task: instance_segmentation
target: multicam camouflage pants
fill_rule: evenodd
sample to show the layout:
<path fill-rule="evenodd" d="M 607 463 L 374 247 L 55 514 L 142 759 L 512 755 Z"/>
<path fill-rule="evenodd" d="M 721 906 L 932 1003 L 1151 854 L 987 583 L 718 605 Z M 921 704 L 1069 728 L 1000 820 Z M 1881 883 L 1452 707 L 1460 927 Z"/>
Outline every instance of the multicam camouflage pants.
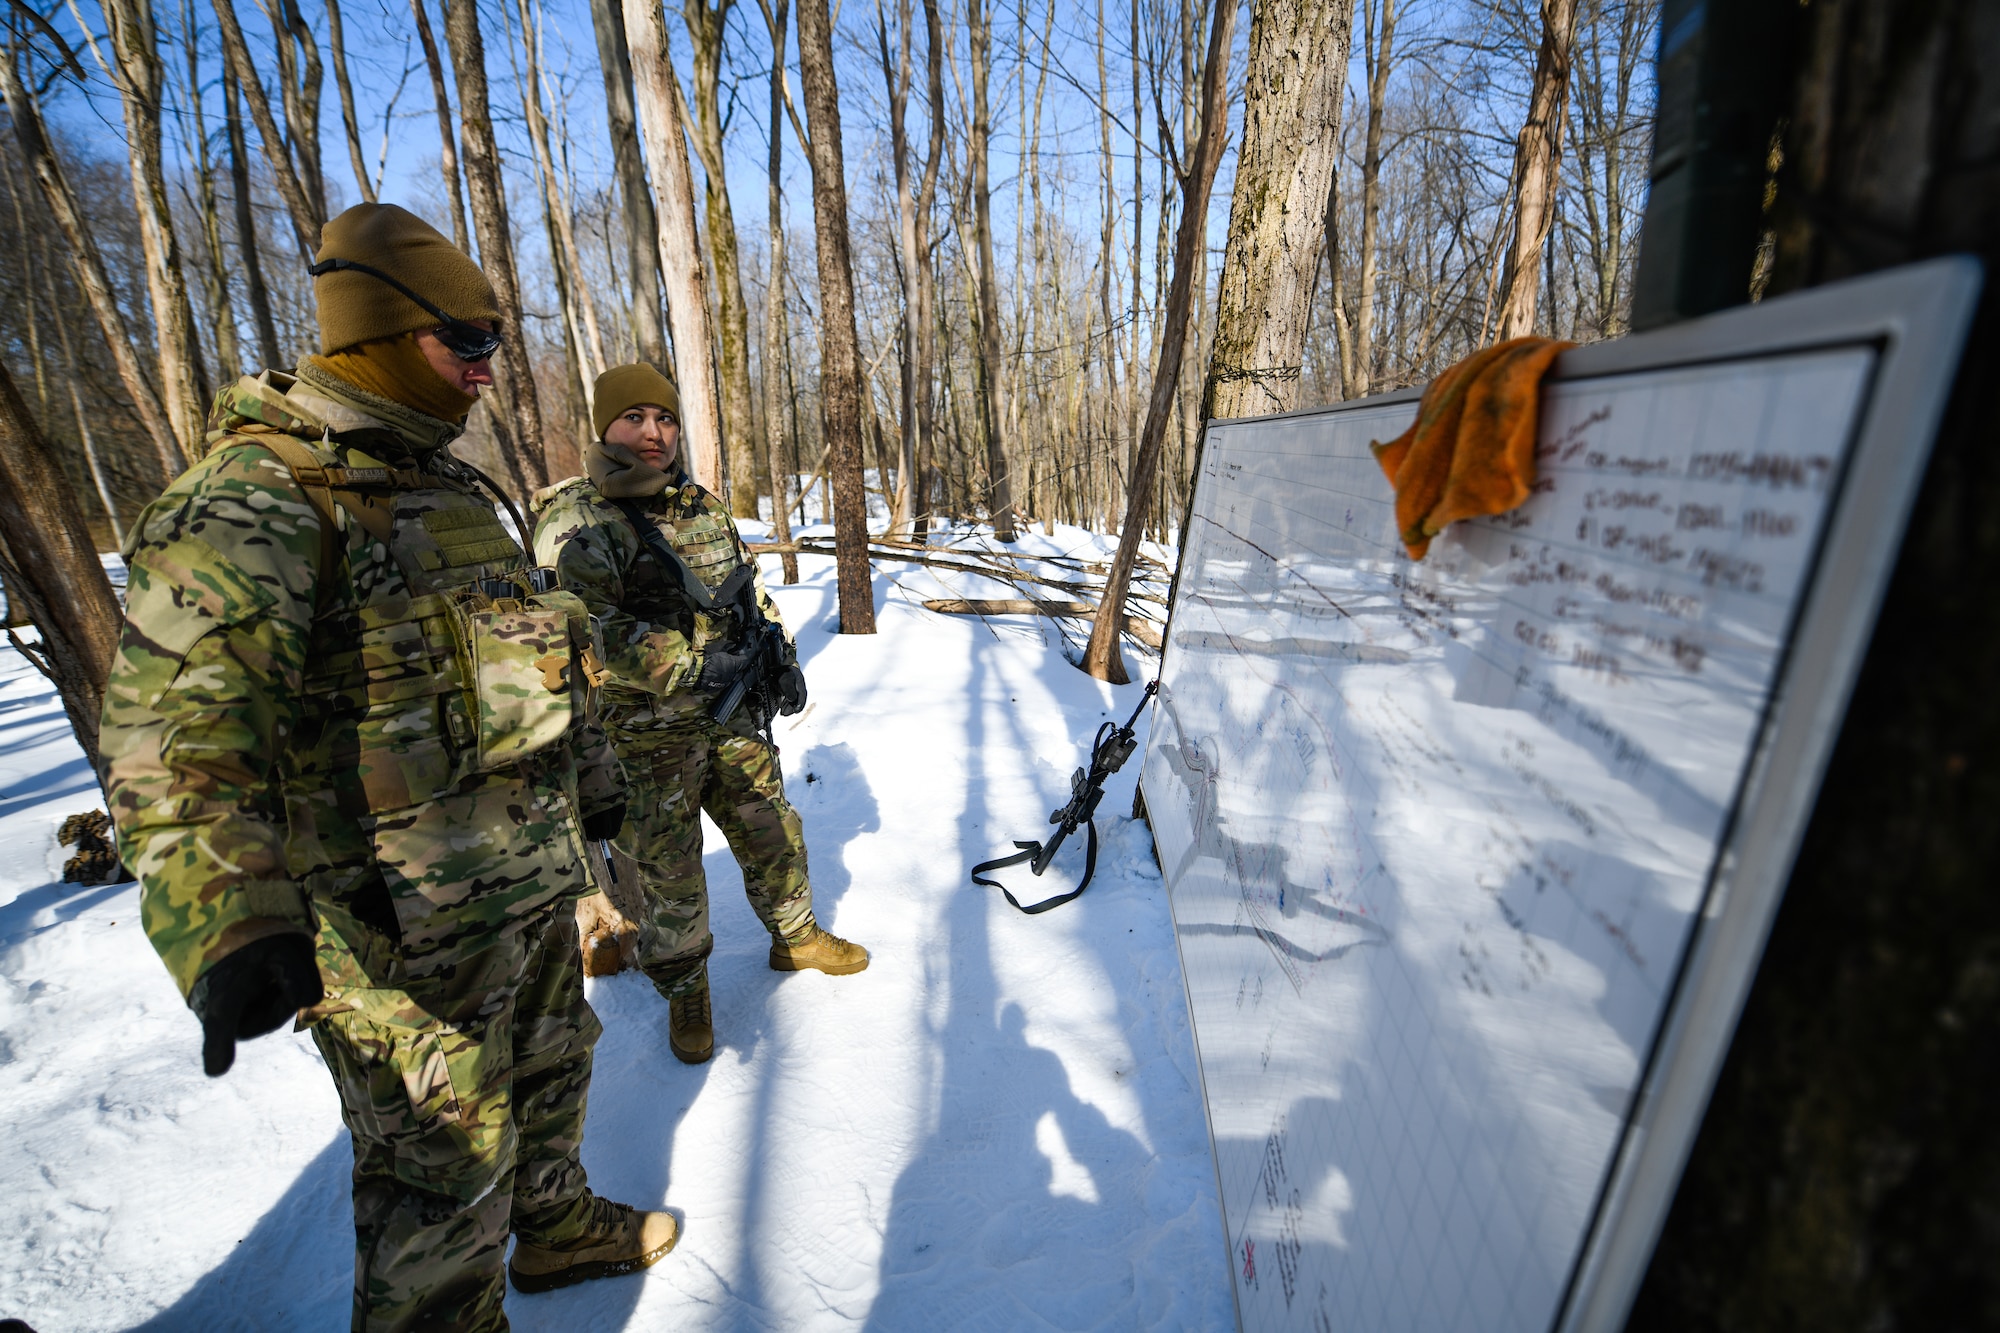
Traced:
<path fill-rule="evenodd" d="M 638 864 L 649 910 L 640 926 L 639 966 L 669 999 L 693 987 L 713 946 L 702 857 L 701 812 L 705 810 L 724 833 L 742 871 L 748 901 L 773 937 L 790 938 L 810 920 L 812 906 L 801 820 L 784 795 L 777 750 L 761 738 L 703 721 L 668 735 L 653 733 L 630 739 L 612 732 L 626 771 L 630 793 L 626 821 L 617 846 Z"/>
<path fill-rule="evenodd" d="M 349 990 L 338 997 L 356 1007 L 324 1018 L 310 1029 L 338 1088 L 354 1147 L 353 1200 L 357 1243 L 353 1327 L 356 1333 L 424 1329 L 505 1330 L 503 1253 L 510 1231 L 539 1244 L 559 1244 L 580 1234 L 591 1208 L 579 1151 L 598 1020 L 584 998 L 575 917 L 568 902 L 541 909 L 541 919 L 442 978 L 413 982 L 408 990 Z"/>

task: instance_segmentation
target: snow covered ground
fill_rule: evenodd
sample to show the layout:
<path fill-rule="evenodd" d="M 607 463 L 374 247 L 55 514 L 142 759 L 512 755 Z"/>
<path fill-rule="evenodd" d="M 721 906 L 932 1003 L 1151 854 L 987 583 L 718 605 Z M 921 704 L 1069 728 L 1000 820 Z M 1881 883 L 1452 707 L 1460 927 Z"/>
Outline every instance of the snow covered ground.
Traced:
<path fill-rule="evenodd" d="M 602 1022 L 584 1153 L 594 1188 L 617 1199 L 680 1213 L 685 1238 L 649 1273 L 507 1302 L 516 1329 L 1221 1328 L 1233 1323 L 1227 1263 L 1177 953 L 1146 830 L 1128 819 L 1136 761 L 1104 799 L 1099 877 L 1079 901 L 1032 919 L 967 881 L 968 866 L 1042 833 L 1100 721 L 1131 712 L 1139 687 L 1100 686 L 1064 661 L 1065 628 L 1045 619 L 941 617 L 917 606 L 924 596 L 1021 596 L 1023 591 L 895 564 L 876 566 L 877 636 L 837 638 L 831 559 L 802 557 L 802 584 L 774 589 L 806 662 L 814 705 L 778 727 L 788 788 L 805 821 L 821 920 L 873 949 L 873 966 L 854 978 L 773 974 L 731 858 L 711 828 L 707 860 L 718 946 L 712 962 L 719 1052 L 707 1066 L 683 1067 L 667 1051 L 665 1002 L 632 973 L 589 983 Z M 331 1085 L 307 1037 L 282 1032 L 246 1045 L 224 1079 L 200 1075 L 198 1030 L 140 931 L 136 888 L 62 884 L 56 825 L 100 800 L 50 689 L 15 652 L 0 649 L 0 1308 L 47 1333 L 91 1329 L 342 1328 L 351 1287 L 350 1150 Z M 1021 546 L 1101 557 L 1103 539 L 1064 528 Z M 1087 627 L 1067 626 L 1071 654 Z"/>

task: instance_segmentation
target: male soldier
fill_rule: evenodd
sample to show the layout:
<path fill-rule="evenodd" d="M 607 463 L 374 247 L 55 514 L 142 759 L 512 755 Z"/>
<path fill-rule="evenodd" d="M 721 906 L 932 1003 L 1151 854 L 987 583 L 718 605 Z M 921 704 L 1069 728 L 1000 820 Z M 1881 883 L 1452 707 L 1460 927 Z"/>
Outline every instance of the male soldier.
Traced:
<path fill-rule="evenodd" d="M 706 960 L 711 950 L 700 814 L 705 809 L 725 834 L 741 867 L 749 901 L 772 937 L 770 968 L 848 974 L 867 967 L 867 950 L 822 930 L 813 916 L 800 817 L 785 799 L 776 748 L 760 735 L 750 707 L 741 707 L 723 723 L 711 719 L 719 701 L 755 665 L 741 606 L 711 605 L 718 593 L 749 578 L 764 618 L 782 624 L 724 504 L 690 479 L 679 460 L 679 399 L 672 381 L 648 364 L 609 369 L 594 384 L 593 419 L 600 440 L 585 449 L 587 474 L 537 494 L 536 556 L 599 617 L 607 650 L 603 716 L 631 784 L 630 813 L 618 845 L 638 864 L 649 911 L 640 924 L 639 964 L 670 1004 L 670 1047 L 687 1064 L 709 1060 L 714 1044 Z M 769 684 L 787 715 L 805 707 L 805 682 L 786 639 L 784 671 Z"/>
<path fill-rule="evenodd" d="M 624 810 L 614 760 L 586 716 L 590 621 L 573 596 L 543 594 L 468 467 L 449 453 L 501 339 L 493 290 L 478 267 L 427 224 L 394 205 L 359 205 L 327 223 L 314 273 L 323 355 L 237 383 L 217 397 L 205 456 L 145 511 L 128 536 L 129 607 L 100 732 L 122 856 L 141 875 L 144 927 L 203 1026 L 205 1071 L 218 1076 L 233 1063 L 235 1041 L 267 1032 L 297 1011 L 335 1078 L 354 1148 L 355 1330 L 504 1329 L 502 1259 L 510 1229 L 518 1237 L 508 1274 L 527 1292 L 649 1266 L 675 1244 L 676 1222 L 592 1195 L 578 1157 L 597 1020 L 583 997 L 572 901 L 587 890 L 578 837 L 614 833 Z"/>

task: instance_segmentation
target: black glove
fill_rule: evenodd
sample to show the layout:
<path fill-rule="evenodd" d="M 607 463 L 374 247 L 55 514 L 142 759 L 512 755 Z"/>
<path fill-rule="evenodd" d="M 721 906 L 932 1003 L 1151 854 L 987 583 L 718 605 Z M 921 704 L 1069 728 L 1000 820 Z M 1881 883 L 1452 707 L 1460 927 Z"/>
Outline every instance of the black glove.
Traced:
<path fill-rule="evenodd" d="M 319 1003 L 324 994 L 310 937 L 289 933 L 263 937 L 234 951 L 206 970 L 197 980 L 189 996 L 189 1005 L 203 1024 L 203 1061 L 205 1073 L 214 1078 L 226 1072 L 234 1062 L 236 1042 L 270 1033 L 298 1010 Z"/>
<path fill-rule="evenodd" d="M 581 828 L 585 838 L 591 841 L 601 841 L 615 838 L 622 829 L 627 808 L 626 803 L 622 802 L 613 807 L 581 818 Z"/>
<path fill-rule="evenodd" d="M 783 716 L 790 716 L 801 712 L 807 704 L 807 689 L 804 675 L 800 667 L 793 662 L 776 678 L 775 689 L 778 700 L 778 713 Z"/>
<path fill-rule="evenodd" d="M 755 656 L 753 651 L 735 651 L 717 646 L 705 650 L 702 655 L 702 666 L 695 683 L 698 688 L 709 693 L 720 694 L 726 691 L 752 666 Z"/>

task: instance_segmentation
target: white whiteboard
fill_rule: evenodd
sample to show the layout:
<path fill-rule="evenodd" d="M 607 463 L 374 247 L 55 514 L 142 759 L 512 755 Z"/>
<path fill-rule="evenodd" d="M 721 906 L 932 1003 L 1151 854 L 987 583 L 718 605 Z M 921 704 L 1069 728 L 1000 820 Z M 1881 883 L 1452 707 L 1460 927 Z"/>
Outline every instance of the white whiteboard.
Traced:
<path fill-rule="evenodd" d="M 1617 1323 L 1655 1229 L 1750 971 L 1879 590 L 1880 568 L 1830 576 L 1828 550 L 1887 564 L 1955 350 L 1972 284 L 1946 263 L 1569 355 L 1545 395 L 1536 494 L 1517 512 L 1455 527 L 1416 564 L 1395 540 L 1391 492 L 1369 450 L 1413 419 L 1415 397 L 1209 427 L 1141 783 L 1175 917 L 1204 1081 L 1240 1320 L 1245 1328 L 1536 1330 Z M 1751 817 L 1778 818 L 1726 966 L 1693 948 L 1722 907 Z M 1705 998 L 1727 1002 L 1721 1037 L 1685 1051 L 1677 1029 Z M 1864 423 L 1899 403 L 1902 416 L 1873 449 L 1893 486 L 1857 464 Z M 1666 1082 L 1695 1089 L 1693 1115 L 1662 1137 L 1653 1109 Z M 1805 743 L 1779 782 L 1768 771 L 1781 713 Z M 1801 628 L 1831 638 L 1803 691 L 1792 647 Z M 1633 1184 L 1672 1159 L 1665 1183 L 1634 1204 Z M 1915 348 L 1903 333 L 1926 320 L 1945 348 Z"/>

